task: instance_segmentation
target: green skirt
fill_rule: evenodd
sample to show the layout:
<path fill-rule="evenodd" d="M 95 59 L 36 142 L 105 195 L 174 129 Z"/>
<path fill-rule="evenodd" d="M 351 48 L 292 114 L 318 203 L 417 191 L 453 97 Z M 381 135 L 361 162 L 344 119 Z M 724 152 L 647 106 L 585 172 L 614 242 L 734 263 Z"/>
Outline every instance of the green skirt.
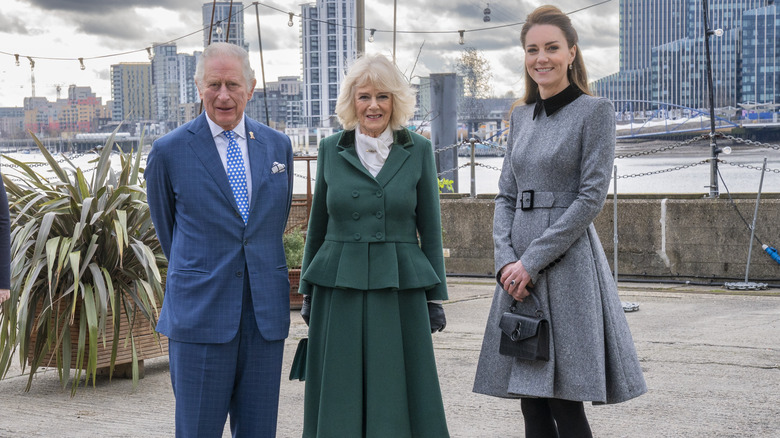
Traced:
<path fill-rule="evenodd" d="M 315 286 L 313 290 L 306 366 L 303 437 L 332 438 L 432 438 L 449 437 L 437 374 L 425 294 L 424 290 L 375 290 L 369 291 L 334 289 Z"/>

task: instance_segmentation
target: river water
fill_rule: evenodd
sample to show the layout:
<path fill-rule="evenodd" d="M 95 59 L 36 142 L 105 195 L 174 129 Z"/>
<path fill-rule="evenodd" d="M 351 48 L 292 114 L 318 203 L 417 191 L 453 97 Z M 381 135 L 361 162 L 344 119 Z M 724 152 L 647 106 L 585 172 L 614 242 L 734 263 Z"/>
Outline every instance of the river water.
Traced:
<path fill-rule="evenodd" d="M 616 148 L 617 194 L 694 194 L 709 195 L 711 167 L 708 161 L 712 152 L 708 142 L 685 146 L 679 146 L 671 150 L 654 152 L 661 148 L 673 147 L 680 142 L 648 141 L 644 142 L 618 143 Z M 769 147 L 745 146 L 728 143 L 732 150 L 730 154 L 720 154 L 718 166 L 722 180 L 718 178 L 718 192 L 725 197 L 728 191 L 735 193 L 758 193 L 763 159 L 767 157 L 767 167 L 762 188 L 762 193 L 780 193 L 780 150 Z M 475 194 L 495 194 L 503 160 L 501 157 L 475 157 Z M 459 168 L 457 193 L 471 193 L 471 167 Z M 306 188 L 305 182 L 306 168 L 304 163 L 296 163 L 295 193 L 304 193 Z M 470 165 L 470 157 L 458 157 L 459 166 Z M 614 179 L 610 184 L 609 193 L 614 192 Z M 316 165 L 313 161 L 311 168 L 314 176 Z M 634 156 L 639 153 L 648 153 L 644 155 Z"/>
<path fill-rule="evenodd" d="M 707 162 L 701 162 L 710 158 L 710 147 L 708 143 L 677 147 L 672 150 L 656 152 L 638 156 L 633 154 L 656 151 L 661 148 L 680 144 L 676 142 L 652 141 L 637 143 L 619 143 L 616 149 L 617 183 L 617 194 L 700 194 L 706 197 L 709 193 L 711 165 Z M 723 180 L 718 179 L 718 190 L 723 197 L 729 191 L 733 193 L 756 193 L 759 188 L 763 158 L 767 158 L 767 171 L 764 178 L 762 193 L 780 193 L 780 148 L 728 144 L 732 149 L 731 155 L 722 154 L 718 157 L 724 162 L 717 164 Z M 476 157 L 475 182 L 476 194 L 496 194 L 503 157 Z M 306 183 L 307 165 L 305 161 L 295 161 L 294 193 L 306 194 Z M 458 193 L 471 193 L 471 170 L 469 166 L 458 170 Z M 44 163 L 42 154 L 27 154 L 13 153 L 7 155 L 29 163 Z M 89 161 L 97 158 L 95 154 L 77 157 L 74 162 L 84 170 L 95 166 Z M 3 173 L 12 175 L 18 170 L 7 160 L 0 158 Z M 316 161 L 312 161 L 310 169 L 312 178 L 316 175 Z M 470 164 L 470 158 L 459 157 L 459 165 Z M 112 159 L 113 168 L 119 168 L 119 157 Z M 54 177 L 52 173 L 43 170 L 47 165 L 36 169 Z M 614 180 L 610 185 L 610 194 L 614 187 Z M 620 158 L 621 154 L 631 156 L 626 158 Z"/>
<path fill-rule="evenodd" d="M 709 194 L 711 167 L 709 163 L 696 164 L 709 158 L 710 152 L 709 147 L 688 153 L 661 153 L 653 155 L 629 158 L 615 159 L 617 170 L 617 194 Z M 762 193 L 780 193 L 780 151 L 765 150 L 733 151 L 731 155 L 722 155 L 718 158 L 727 162 L 717 164 L 723 180 L 718 179 L 718 190 L 724 196 L 728 190 L 734 193 L 756 193 L 759 188 L 763 158 L 767 156 L 767 171 L 764 177 Z M 502 158 L 484 157 L 474 160 L 482 165 L 475 166 L 475 186 L 477 194 L 496 193 Z M 458 173 L 458 192 L 469 193 L 471 185 L 471 168 L 461 168 Z M 468 164 L 471 159 L 459 158 L 459 164 Z M 614 181 L 610 181 L 610 193 L 614 192 Z M 756 169 L 739 166 L 751 166 Z"/>

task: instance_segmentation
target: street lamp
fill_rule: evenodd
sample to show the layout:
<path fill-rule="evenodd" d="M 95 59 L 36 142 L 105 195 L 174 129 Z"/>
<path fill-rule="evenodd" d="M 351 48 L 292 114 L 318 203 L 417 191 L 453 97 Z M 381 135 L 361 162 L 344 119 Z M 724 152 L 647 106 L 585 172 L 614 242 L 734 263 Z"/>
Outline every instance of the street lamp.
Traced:
<path fill-rule="evenodd" d="M 711 166 L 710 177 L 710 188 L 709 197 L 714 199 L 719 197 L 718 184 L 718 153 L 721 151 L 717 148 L 715 132 L 715 111 L 713 77 L 711 61 L 710 41 L 710 37 L 714 35 L 719 37 L 723 35 L 722 29 L 711 30 L 709 26 L 708 13 L 708 0 L 702 0 L 704 29 L 705 29 L 705 45 L 708 89 L 709 97 L 710 119 L 710 139 L 711 155 L 710 162 Z"/>

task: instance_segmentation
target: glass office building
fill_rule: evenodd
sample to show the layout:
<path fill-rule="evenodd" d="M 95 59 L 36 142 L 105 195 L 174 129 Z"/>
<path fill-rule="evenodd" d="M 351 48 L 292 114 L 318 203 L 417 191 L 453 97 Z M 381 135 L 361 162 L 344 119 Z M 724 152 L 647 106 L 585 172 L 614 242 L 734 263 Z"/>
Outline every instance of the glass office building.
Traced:
<path fill-rule="evenodd" d="M 646 108 L 653 108 L 660 102 L 699 108 L 709 108 L 709 98 L 706 69 L 705 31 L 702 0 L 620 0 L 620 71 L 592 83 L 592 90 L 597 94 L 618 101 L 631 100 L 631 104 L 616 101 L 616 106 L 632 105 L 635 110 L 643 101 Z M 750 17 L 754 11 L 767 8 L 774 0 L 708 0 L 709 29 L 722 29 L 724 34 L 719 37 L 714 35 L 710 37 L 715 103 L 718 107 L 735 106 L 742 101 L 743 25 L 743 17 Z M 760 59 L 756 63 L 769 62 L 769 59 Z"/>
<path fill-rule="evenodd" d="M 770 110 L 780 103 L 780 62 L 778 58 L 780 54 L 780 16 L 777 5 L 772 5 L 745 12 L 742 18 L 742 37 L 741 102 L 744 106 L 753 105 L 764 106 L 763 109 Z"/>

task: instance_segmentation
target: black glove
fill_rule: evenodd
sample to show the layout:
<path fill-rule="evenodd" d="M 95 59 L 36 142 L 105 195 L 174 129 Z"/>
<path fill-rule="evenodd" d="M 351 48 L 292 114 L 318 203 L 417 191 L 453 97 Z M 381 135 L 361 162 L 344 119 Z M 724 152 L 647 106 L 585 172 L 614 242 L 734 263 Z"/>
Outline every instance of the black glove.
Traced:
<path fill-rule="evenodd" d="M 437 331 L 443 331 L 446 326 L 446 319 L 442 304 L 431 302 L 427 303 L 430 321 L 431 329 L 431 333 L 435 333 Z"/>
<path fill-rule="evenodd" d="M 303 300 L 302 306 L 300 312 L 303 319 L 307 326 L 309 325 L 309 322 L 311 310 L 311 295 L 304 295 Z"/>

